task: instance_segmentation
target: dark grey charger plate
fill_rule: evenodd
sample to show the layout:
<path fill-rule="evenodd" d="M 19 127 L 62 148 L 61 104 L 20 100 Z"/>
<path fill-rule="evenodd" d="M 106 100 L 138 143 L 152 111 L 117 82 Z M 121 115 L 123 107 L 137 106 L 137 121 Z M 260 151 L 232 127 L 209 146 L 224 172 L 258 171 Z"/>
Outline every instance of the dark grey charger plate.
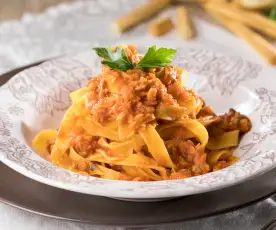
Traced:
<path fill-rule="evenodd" d="M 257 177 L 251 179 L 243 183 L 230 187 L 211 192 L 165 201 L 145 203 L 139 203 L 115 200 L 107 198 L 76 193 L 56 188 L 37 182 L 22 175 L 16 172 L 0 162 L 0 201 L 34 213 L 57 218 L 82 222 L 86 222 L 97 225 L 130 226 L 145 226 L 169 223 L 181 222 L 222 213 L 250 205 L 254 203 L 262 200 L 276 193 L 276 168 L 270 171 Z M 12 71 L 0 76 L 0 85 L 4 84 L 7 80 L 20 71 L 31 66 L 27 66 Z"/>

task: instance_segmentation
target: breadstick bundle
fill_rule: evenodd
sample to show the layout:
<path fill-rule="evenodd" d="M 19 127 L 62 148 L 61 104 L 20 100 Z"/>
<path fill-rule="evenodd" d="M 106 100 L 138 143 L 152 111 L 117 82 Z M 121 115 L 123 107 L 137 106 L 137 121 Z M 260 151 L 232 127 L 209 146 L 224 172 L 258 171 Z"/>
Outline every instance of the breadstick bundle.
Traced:
<path fill-rule="evenodd" d="M 161 18 L 154 22 L 149 25 L 149 33 L 154 36 L 161 36 L 166 33 L 173 29 L 174 25 L 171 19 L 167 17 L 168 18 Z"/>
<path fill-rule="evenodd" d="M 168 17 L 159 17 L 148 25 L 148 33 L 155 37 L 162 36 L 176 27 L 179 37 L 185 40 L 192 40 L 195 36 L 195 27 L 189 11 L 183 4 L 188 3 L 196 4 L 200 6 L 216 20 L 227 29 L 244 40 L 260 54 L 270 64 L 276 65 L 276 48 L 272 45 L 268 39 L 272 39 L 276 40 L 276 0 L 148 0 L 145 4 L 133 10 L 127 14 L 122 16 L 113 22 L 113 27 L 118 32 L 123 32 L 149 19 L 175 3 L 177 3 L 175 14 L 176 16 L 176 25 L 174 25 L 173 20 Z"/>
<path fill-rule="evenodd" d="M 177 2 L 182 3 L 186 2 L 193 3 L 200 3 L 204 0 L 148 0 L 147 3 L 133 10 L 127 14 L 122 16 L 113 22 L 113 27 L 115 31 L 120 32 L 124 32 L 158 14 L 159 12 L 168 7 L 173 3 Z M 183 7 L 179 7 L 176 11 L 177 17 L 177 28 L 179 36 L 183 39 L 188 40 L 192 39 L 195 36 L 192 21 L 187 9 Z M 148 27 L 148 31 L 152 36 L 157 37 L 161 36 L 171 31 L 175 27 L 173 22 L 171 18 L 165 17 L 160 17 L 153 21 Z"/>
<path fill-rule="evenodd" d="M 178 33 L 182 39 L 189 40 L 193 38 L 194 38 L 195 34 L 193 24 L 187 8 L 183 7 L 177 7 L 176 11 L 177 21 L 178 26 L 177 24 Z"/>
<path fill-rule="evenodd" d="M 145 4 L 135 9 L 129 13 L 120 17 L 120 18 L 114 21 L 113 26 L 115 30 L 119 32 L 123 32 L 133 27 L 146 20 L 160 12 L 163 9 L 169 6 L 171 2 L 171 0 L 150 0 Z"/>
<path fill-rule="evenodd" d="M 253 4 L 253 0 L 234 0 L 229 3 L 227 1 L 219 0 L 210 0 L 204 4 L 203 7 L 208 13 L 222 25 L 230 31 L 245 41 L 254 49 L 269 63 L 276 66 L 276 47 L 270 43 L 268 39 L 276 39 L 276 22 L 267 16 L 262 12 L 255 10 L 257 7 L 257 0 Z M 266 9 L 271 3 L 272 5 L 272 0 L 266 0 L 262 0 L 258 6 L 262 9 Z M 254 12 L 249 9 L 254 8 Z M 275 3 L 276 8 L 276 1 L 273 0 Z"/>

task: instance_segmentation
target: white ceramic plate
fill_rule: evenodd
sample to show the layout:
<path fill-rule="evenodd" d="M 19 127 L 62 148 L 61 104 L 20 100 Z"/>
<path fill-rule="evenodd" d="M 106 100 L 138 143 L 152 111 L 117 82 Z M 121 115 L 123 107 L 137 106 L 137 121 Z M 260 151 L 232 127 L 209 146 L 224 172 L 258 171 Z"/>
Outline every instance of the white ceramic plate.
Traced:
<path fill-rule="evenodd" d="M 52 186 L 82 193 L 139 201 L 153 199 L 169 198 L 194 194 L 210 191 L 238 183 L 265 172 L 276 166 L 276 92 L 275 88 L 276 82 L 276 71 L 271 68 L 262 66 L 236 57 L 218 53 L 200 45 L 192 44 L 188 45 L 178 44 L 162 41 L 155 41 L 156 46 L 177 47 L 178 53 L 175 59 L 175 64 L 185 69 L 190 73 L 186 86 L 195 88 L 208 104 L 212 105 L 217 113 L 227 112 L 230 106 L 249 116 L 253 123 L 252 131 L 244 136 L 235 154 L 241 158 L 238 162 L 227 168 L 216 172 L 181 180 L 150 182 L 137 182 L 115 181 L 83 176 L 55 166 L 38 156 L 30 147 L 32 139 L 39 130 L 47 128 L 58 128 L 61 119 L 66 109 L 70 104 L 68 96 L 70 92 L 82 86 L 88 78 L 100 72 L 100 62 L 92 50 L 48 61 L 38 66 L 26 70 L 18 74 L 0 89 L 0 137 L 0 160 L 15 170 L 33 179 Z M 150 44 L 146 44 L 141 41 L 135 41 L 141 51 L 145 51 Z"/>

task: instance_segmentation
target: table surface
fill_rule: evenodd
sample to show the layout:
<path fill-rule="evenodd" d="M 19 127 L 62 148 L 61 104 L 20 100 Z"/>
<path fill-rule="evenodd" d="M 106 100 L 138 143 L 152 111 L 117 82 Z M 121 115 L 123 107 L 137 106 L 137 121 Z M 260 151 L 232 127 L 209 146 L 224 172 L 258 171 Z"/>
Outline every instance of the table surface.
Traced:
<path fill-rule="evenodd" d="M 0 74 L 13 68 L 58 55 L 73 52 L 84 49 L 90 49 L 90 47 L 105 39 L 117 39 L 121 37 L 110 33 L 109 25 L 113 19 L 119 16 L 124 12 L 128 12 L 132 8 L 140 4 L 145 0 L 94 0 L 86 1 L 64 0 L 0 0 L 0 51 Z M 226 214 L 197 221 L 192 221 L 184 224 L 168 228 L 164 227 L 161 229 L 210 230 L 208 229 L 217 230 L 221 229 L 226 230 L 238 229 L 247 230 L 257 230 L 276 215 L 276 206 L 275 197 L 266 200 L 251 207 Z M 0 230 L 26 229 L 31 230 L 49 230 L 63 229 L 70 230 L 81 229 L 85 230 L 92 229 L 104 229 L 94 227 L 84 224 L 80 224 L 55 220 L 22 211 L 0 203 Z M 225 52 L 230 52 L 241 55 L 250 60 L 264 64 L 257 54 L 252 50 L 242 41 L 221 28 L 215 22 L 205 21 L 206 17 L 200 11 L 194 21 L 196 23 L 198 36 L 196 42 L 210 42 L 216 45 Z M 147 25 L 146 23 L 139 26 L 132 31 L 124 34 L 122 38 L 126 40 L 131 37 L 146 36 Z M 178 38 L 174 31 L 163 38 L 171 41 Z M 174 9 L 168 9 L 162 14 L 174 17 Z M 47 7 L 66 2 L 75 2 L 71 4 L 63 4 L 44 11 Z M 22 15 L 26 12 L 43 12 L 43 14 L 37 15 Z M 6 19 L 19 19 L 23 18 L 19 21 L 6 21 Z M 100 31 L 101 33 L 94 33 L 94 31 Z"/>

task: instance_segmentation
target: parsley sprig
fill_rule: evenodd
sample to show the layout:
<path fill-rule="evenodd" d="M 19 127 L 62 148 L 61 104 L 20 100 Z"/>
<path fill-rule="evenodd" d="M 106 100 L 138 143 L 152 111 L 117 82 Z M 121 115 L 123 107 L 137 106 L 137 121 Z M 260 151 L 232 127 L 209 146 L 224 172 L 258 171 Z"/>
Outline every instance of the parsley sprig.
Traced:
<path fill-rule="evenodd" d="M 149 48 L 147 52 L 144 56 L 143 58 L 137 65 L 138 68 L 142 68 L 159 67 L 163 67 L 171 63 L 176 53 L 176 50 L 167 48 L 163 48 L 156 49 L 156 46 L 153 46 Z"/>
<path fill-rule="evenodd" d="M 104 64 L 108 66 L 113 69 L 125 71 L 133 68 L 133 64 L 132 63 L 129 59 L 126 53 L 122 48 L 118 47 L 117 46 L 114 52 L 113 52 L 111 47 L 107 47 L 109 48 L 93 48 L 93 50 L 95 50 L 98 56 L 99 56 L 105 59 L 102 62 L 102 64 Z"/>
<path fill-rule="evenodd" d="M 272 8 L 271 8 L 269 12 L 269 18 L 276 21 L 276 7 Z"/>
<path fill-rule="evenodd" d="M 163 67 L 171 63 L 176 53 L 176 50 L 162 47 L 158 49 L 157 50 L 156 46 L 153 46 L 149 48 L 147 52 L 142 59 L 136 66 L 136 64 L 131 62 L 123 49 L 118 47 L 115 48 L 115 51 L 112 51 L 111 47 L 105 48 L 99 47 L 101 48 L 94 48 L 92 49 L 96 51 L 97 55 L 103 58 L 102 64 L 104 64 L 108 66 L 112 69 L 120 70 L 125 71 L 131 69 L 138 68 L 145 69 L 143 68 L 158 67 Z"/>

